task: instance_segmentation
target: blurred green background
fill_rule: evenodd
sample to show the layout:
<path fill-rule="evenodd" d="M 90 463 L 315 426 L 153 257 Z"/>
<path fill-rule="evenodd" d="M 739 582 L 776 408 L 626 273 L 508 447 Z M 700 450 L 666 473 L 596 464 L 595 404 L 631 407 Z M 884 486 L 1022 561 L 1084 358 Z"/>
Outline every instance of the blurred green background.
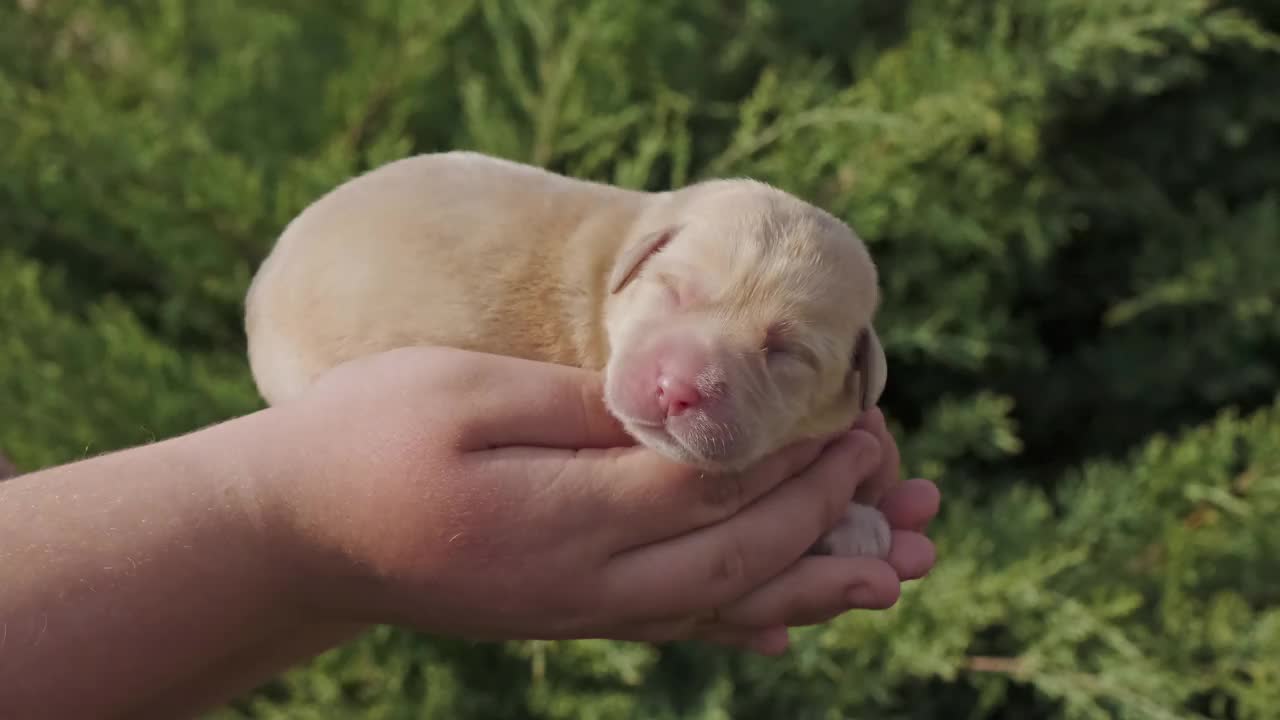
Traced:
<path fill-rule="evenodd" d="M 24 471 L 178 433 L 260 407 L 245 362 L 241 300 L 251 274 L 287 220 L 351 174 L 411 153 L 466 147 L 622 185 L 662 190 L 708 176 L 753 175 L 809 199 L 846 219 L 871 245 L 887 292 L 879 326 L 892 366 L 884 406 L 901 438 L 908 473 L 937 479 L 945 494 L 937 570 L 888 612 L 859 613 L 798 633 L 785 660 L 753 658 L 697 646 L 650 647 L 601 642 L 470 645 L 380 628 L 214 713 L 215 718 L 746 718 L 1275 718 L 1280 707 L 1280 51 L 1280 3 L 1191 0 L 647 0 L 363 0 L 11 0 L 0 5 L 0 448 Z"/>

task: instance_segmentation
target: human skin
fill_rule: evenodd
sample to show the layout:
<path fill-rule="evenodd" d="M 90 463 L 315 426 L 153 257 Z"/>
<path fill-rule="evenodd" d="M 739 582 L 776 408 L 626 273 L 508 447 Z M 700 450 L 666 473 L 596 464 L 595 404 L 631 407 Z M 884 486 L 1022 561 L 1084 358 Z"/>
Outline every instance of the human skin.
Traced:
<path fill-rule="evenodd" d="M 877 411 L 867 414 L 855 431 L 785 449 L 743 473 L 713 480 L 634 444 L 602 405 L 599 374 L 561 366 L 451 350 L 411 348 L 365 358 L 333 370 L 298 399 L 187 435 L 14 478 L 0 485 L 0 706 L 8 717 L 183 717 L 214 706 L 378 622 L 477 640 L 598 637 L 656 642 L 695 638 L 772 655 L 786 650 L 786 627 L 825 621 L 853 608 L 885 608 L 897 601 L 901 582 L 927 574 L 935 555 L 922 529 L 937 510 L 938 492 L 928 481 L 896 482 L 898 455 Z M 804 554 L 855 495 L 882 508 L 896 529 L 888 561 Z"/>

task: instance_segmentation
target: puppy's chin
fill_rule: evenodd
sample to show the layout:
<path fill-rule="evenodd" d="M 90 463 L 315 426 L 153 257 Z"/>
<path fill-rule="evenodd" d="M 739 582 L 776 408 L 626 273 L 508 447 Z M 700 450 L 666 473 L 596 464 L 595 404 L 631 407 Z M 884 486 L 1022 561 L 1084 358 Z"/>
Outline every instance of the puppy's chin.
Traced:
<path fill-rule="evenodd" d="M 641 444 L 673 461 L 709 471 L 717 471 L 718 467 L 714 460 L 706 458 L 683 442 L 675 435 L 668 431 L 665 426 L 646 424 L 619 418 L 627 432 Z"/>
<path fill-rule="evenodd" d="M 637 442 L 675 462 L 695 467 L 709 473 L 727 473 L 743 469 L 759 458 L 751 452 L 752 444 L 746 441 L 739 429 L 712 421 L 708 418 L 688 419 L 658 423 L 637 419 L 610 394 L 606 392 L 606 407 Z"/>
<path fill-rule="evenodd" d="M 744 469 L 757 459 L 754 455 L 743 454 L 741 445 L 720 437 L 709 437 L 707 433 L 696 433 L 682 432 L 679 428 L 635 422 L 619 418 L 627 432 L 640 443 L 673 461 L 695 467 L 706 472 L 716 474 L 738 471 Z"/>

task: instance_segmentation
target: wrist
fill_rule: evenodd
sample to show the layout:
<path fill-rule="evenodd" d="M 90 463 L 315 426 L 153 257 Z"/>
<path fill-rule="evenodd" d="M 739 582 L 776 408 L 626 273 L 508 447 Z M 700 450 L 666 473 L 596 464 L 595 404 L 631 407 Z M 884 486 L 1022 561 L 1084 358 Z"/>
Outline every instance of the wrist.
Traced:
<path fill-rule="evenodd" d="M 305 470 L 290 460 L 295 451 L 284 437 L 274 409 L 267 409 L 228 421 L 178 440 L 189 444 L 186 451 L 196 456 L 198 467 L 220 468 L 211 481 L 216 484 L 220 498 L 217 522 L 244 562 L 245 569 L 264 605 L 262 611 L 281 623 L 302 626 L 315 619 L 302 615 L 301 588 L 309 584 L 306 545 L 298 541 L 291 514 L 298 503 L 298 489 L 304 481 Z"/>
<path fill-rule="evenodd" d="M 294 407 L 270 407 L 226 424 L 227 436 L 219 442 L 228 453 L 243 451 L 240 470 L 245 480 L 244 491 L 238 494 L 238 515 L 252 537 L 256 554 L 273 578 L 272 592 L 295 625 L 308 628 L 369 622 L 369 611 L 359 604 L 367 598 L 368 573 L 352 552 L 352 526 L 377 531 L 377 526 L 353 520 L 360 510 L 349 502 L 349 476 L 358 470 L 345 466 L 326 449 L 345 445 L 333 436 L 333 427 L 315 414 Z"/>

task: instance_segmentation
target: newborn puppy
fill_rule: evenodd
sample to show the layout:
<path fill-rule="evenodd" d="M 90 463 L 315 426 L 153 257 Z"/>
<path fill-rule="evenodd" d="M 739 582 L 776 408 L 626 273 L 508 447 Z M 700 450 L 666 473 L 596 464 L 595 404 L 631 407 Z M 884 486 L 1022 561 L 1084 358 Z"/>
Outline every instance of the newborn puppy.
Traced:
<path fill-rule="evenodd" d="M 288 225 L 252 282 L 245 303 L 250 365 L 260 393 L 270 405 L 289 400 L 327 369 L 356 357 L 410 345 L 439 345 L 604 370 L 606 405 L 637 441 L 675 460 L 715 472 L 739 471 L 791 441 L 844 429 L 877 401 L 886 381 L 886 359 L 871 322 L 879 301 L 877 270 L 862 241 L 837 218 L 778 189 L 752 180 L 711 180 L 670 192 L 648 193 L 574 179 L 533 167 L 469 152 L 448 152 L 401 159 L 349 180 L 310 205 Z M 888 523 L 876 509 L 853 504 L 840 525 L 820 541 L 814 552 L 885 557 L 891 543 Z"/>

